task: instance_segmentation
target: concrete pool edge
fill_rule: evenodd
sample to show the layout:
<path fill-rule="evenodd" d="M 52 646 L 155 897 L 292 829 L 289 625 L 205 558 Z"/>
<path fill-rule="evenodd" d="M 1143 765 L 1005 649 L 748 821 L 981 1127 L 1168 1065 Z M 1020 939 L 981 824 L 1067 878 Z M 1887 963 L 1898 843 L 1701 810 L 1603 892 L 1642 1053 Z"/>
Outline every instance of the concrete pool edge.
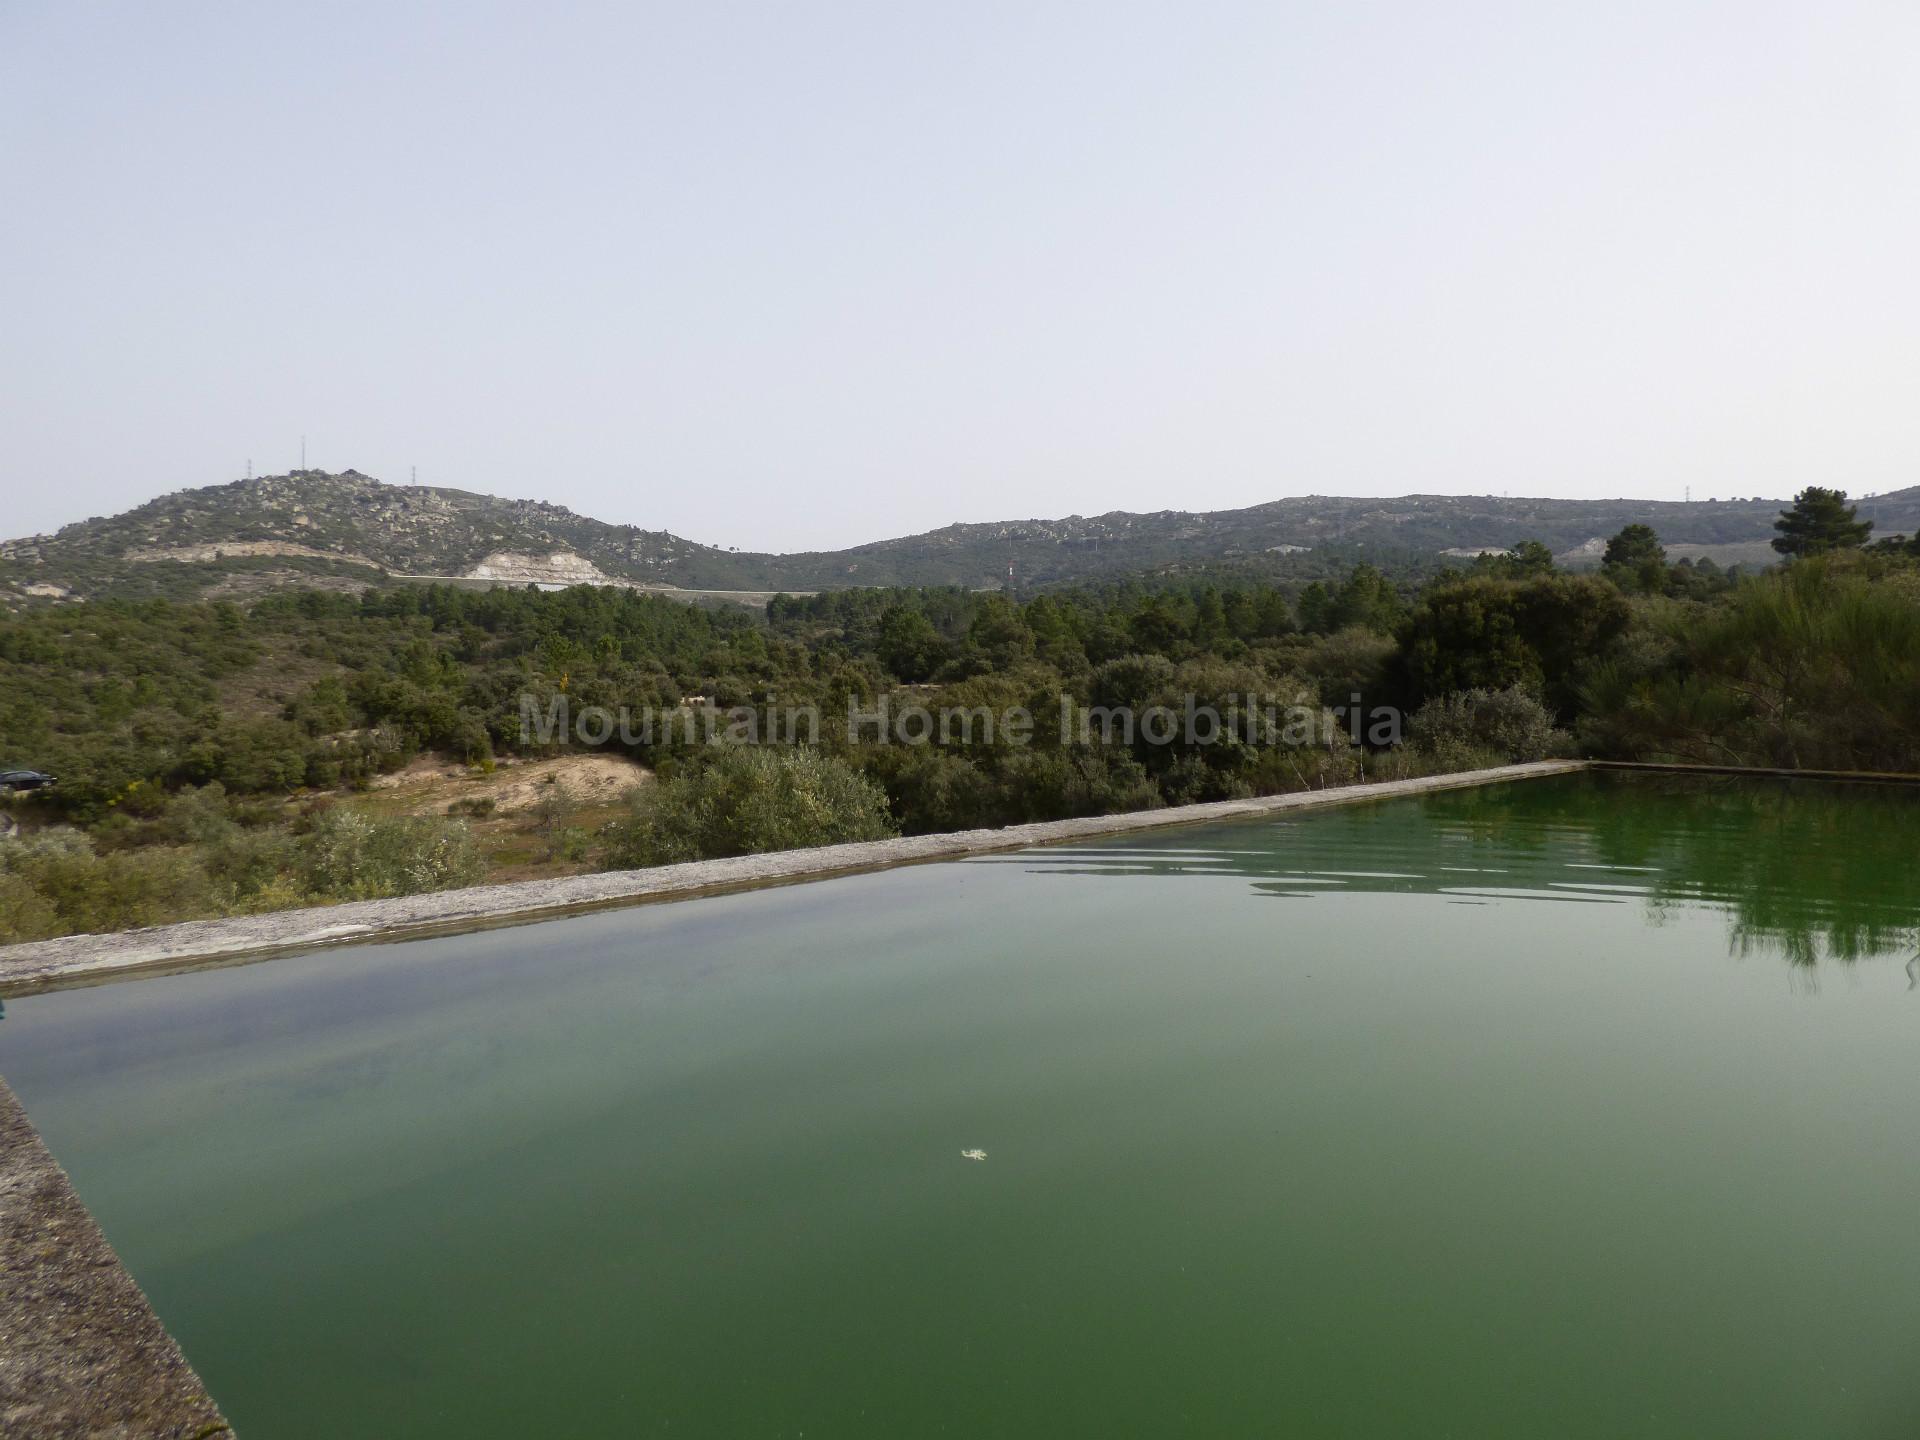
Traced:
<path fill-rule="evenodd" d="M 9 1088 L 0 1081 L 0 1336 L 0 1431 L 23 1437 L 114 1435 L 196 1440 L 233 1434 L 219 1409 L 84 1205 Z"/>
<path fill-rule="evenodd" d="M 1586 760 L 1551 760 L 1486 769 L 1105 816 L 767 853 L 636 870 L 606 872 L 178 924 L 110 934 L 77 935 L 0 947 L 0 999 L 219 962 L 237 963 L 338 945 L 370 943 L 540 920 L 597 909 L 741 890 L 993 852 L 1338 805 L 1386 800 L 1440 791 L 1573 773 L 1590 768 Z"/>

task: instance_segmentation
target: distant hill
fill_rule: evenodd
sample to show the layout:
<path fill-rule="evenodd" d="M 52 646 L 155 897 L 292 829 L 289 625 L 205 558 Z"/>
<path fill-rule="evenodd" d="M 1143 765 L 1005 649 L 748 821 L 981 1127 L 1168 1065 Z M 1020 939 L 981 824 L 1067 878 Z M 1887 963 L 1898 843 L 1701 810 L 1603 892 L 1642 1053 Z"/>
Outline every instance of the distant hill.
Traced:
<path fill-rule="evenodd" d="M 780 555 L 745 553 L 698 544 L 666 532 L 609 524 L 545 502 L 504 499 L 445 488 L 388 485 L 352 470 L 336 474 L 309 470 L 175 492 L 117 516 L 78 522 L 55 534 L 0 543 L 0 597 L 12 605 L 109 596 L 253 594 L 283 586 L 355 587 L 392 577 L 456 579 L 468 584 L 605 583 L 762 599 L 767 592 L 897 584 L 1002 585 L 1011 570 L 1023 587 L 1122 575 L 1218 568 L 1265 575 L 1307 575 L 1366 556 L 1430 569 L 1442 560 L 1537 538 L 1573 563 L 1596 560 L 1604 539 L 1629 523 L 1649 523 L 1675 553 L 1764 562 L 1780 500 L 1602 501 L 1419 495 L 1387 500 L 1307 496 L 1216 512 L 1165 511 L 963 525 L 838 551 Z M 1880 534 L 1920 530 L 1920 486 L 1863 502 Z"/>

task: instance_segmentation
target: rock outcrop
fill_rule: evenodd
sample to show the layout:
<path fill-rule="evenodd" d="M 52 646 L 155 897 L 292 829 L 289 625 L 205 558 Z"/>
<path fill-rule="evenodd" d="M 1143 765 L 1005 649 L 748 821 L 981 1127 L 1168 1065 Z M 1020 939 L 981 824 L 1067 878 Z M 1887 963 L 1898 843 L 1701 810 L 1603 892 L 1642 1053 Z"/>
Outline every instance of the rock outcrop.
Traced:
<path fill-rule="evenodd" d="M 544 556 L 506 551 L 490 553 L 464 574 L 463 578 L 514 584 L 561 585 L 615 585 L 632 586 L 635 582 L 610 576 L 584 557 L 568 551 L 556 551 Z"/>

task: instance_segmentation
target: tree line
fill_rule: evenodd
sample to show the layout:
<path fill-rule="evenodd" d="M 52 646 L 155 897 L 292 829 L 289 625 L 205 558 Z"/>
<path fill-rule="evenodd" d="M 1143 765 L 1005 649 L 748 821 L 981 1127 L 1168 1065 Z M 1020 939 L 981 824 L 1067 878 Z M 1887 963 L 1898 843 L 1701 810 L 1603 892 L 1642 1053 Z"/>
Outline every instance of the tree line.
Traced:
<path fill-rule="evenodd" d="M 629 817 L 575 850 L 605 863 L 637 863 L 892 831 L 928 832 L 1192 802 L 1558 754 L 1920 772 L 1920 556 L 1904 537 L 1874 543 L 1842 493 L 1812 488 L 1781 516 L 1776 543 L 1785 563 L 1761 575 L 1668 557 L 1652 530 L 1632 525 L 1610 539 L 1597 572 L 1571 573 L 1533 541 L 1414 582 L 1359 563 L 1337 580 L 1292 587 L 1204 575 L 1146 577 L 1025 595 L 944 587 L 860 589 L 776 597 L 762 613 L 610 588 L 472 591 L 442 586 L 278 593 L 252 603 L 110 602 L 48 609 L 0 620 L 0 763 L 56 772 L 56 788 L 12 803 L 23 824 L 70 826 L 102 854 L 199 843 L 172 807 L 217 788 L 236 833 L 279 829 L 293 849 L 234 865 L 209 906 L 254 903 L 269 871 L 285 893 L 321 897 L 390 882 L 341 879 L 316 858 L 342 836 L 307 841 L 300 796 L 350 794 L 430 751 L 481 769 L 523 753 L 523 701 L 623 708 L 815 706 L 826 722 L 812 751 L 769 761 L 675 733 L 615 744 L 659 774 Z M 1217 706 L 1231 717 L 1217 744 L 1039 730 L 1029 743 L 975 736 L 922 746 L 861 746 L 836 718 L 890 696 L 928 705 L 1053 713 L 1061 700 L 1097 707 Z M 1249 695 L 1307 709 L 1321 719 L 1285 744 L 1263 743 L 1234 715 Z M 1397 747 L 1356 738 L 1341 713 L 1357 705 L 1407 716 Z M 366 842 L 404 874 L 406 836 Z M 466 859 L 422 875 L 471 875 Z"/>

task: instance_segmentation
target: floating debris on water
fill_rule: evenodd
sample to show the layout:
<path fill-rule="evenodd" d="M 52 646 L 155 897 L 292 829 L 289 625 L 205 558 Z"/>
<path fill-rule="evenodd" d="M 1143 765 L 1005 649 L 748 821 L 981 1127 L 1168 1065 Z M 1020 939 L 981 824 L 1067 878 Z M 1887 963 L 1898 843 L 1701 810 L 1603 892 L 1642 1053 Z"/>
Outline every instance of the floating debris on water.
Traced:
<path fill-rule="evenodd" d="M 987 1152 L 982 1149 L 966 1149 L 961 1152 L 963 1158 L 976 1161 L 983 1161 L 987 1159 Z"/>

